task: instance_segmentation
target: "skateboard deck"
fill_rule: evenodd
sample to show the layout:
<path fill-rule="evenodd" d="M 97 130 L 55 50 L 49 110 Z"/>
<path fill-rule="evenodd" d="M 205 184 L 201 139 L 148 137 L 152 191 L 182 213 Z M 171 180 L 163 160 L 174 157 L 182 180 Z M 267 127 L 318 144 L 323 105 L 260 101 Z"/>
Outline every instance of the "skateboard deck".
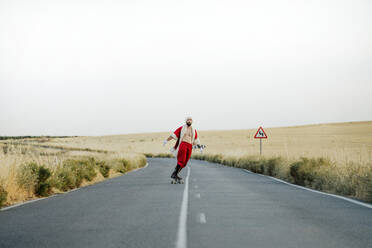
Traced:
<path fill-rule="evenodd" d="M 171 179 L 171 184 L 184 184 L 183 178 L 182 180 L 179 180 Z"/>

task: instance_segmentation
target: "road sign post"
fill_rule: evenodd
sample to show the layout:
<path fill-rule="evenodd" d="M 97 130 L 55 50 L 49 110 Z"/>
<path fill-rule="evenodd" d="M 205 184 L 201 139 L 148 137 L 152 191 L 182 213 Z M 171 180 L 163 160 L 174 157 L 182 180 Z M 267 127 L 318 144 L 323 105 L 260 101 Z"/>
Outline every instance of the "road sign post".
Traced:
<path fill-rule="evenodd" d="M 259 139 L 260 141 L 260 155 L 262 155 L 262 139 L 266 139 L 268 138 L 265 132 L 262 127 L 259 127 L 259 128 L 256 133 L 254 137 L 255 139 Z"/>
<path fill-rule="evenodd" d="M 262 155 L 262 139 L 260 139 L 260 155 Z"/>

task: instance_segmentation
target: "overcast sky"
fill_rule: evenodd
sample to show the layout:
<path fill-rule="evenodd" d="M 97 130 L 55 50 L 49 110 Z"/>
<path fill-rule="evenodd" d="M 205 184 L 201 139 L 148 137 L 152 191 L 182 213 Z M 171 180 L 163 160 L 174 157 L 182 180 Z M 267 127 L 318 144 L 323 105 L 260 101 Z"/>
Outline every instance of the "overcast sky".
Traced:
<path fill-rule="evenodd" d="M 99 135 L 144 132 L 171 131 L 184 122 L 185 115 L 193 115 L 196 128 L 203 130 L 212 129 L 238 129 L 281 126 L 329 122 L 372 120 L 372 1 L 368 0 L 262 0 L 208 0 L 168 1 L 140 0 L 95 1 L 71 0 L 0 0 L 0 135 Z"/>

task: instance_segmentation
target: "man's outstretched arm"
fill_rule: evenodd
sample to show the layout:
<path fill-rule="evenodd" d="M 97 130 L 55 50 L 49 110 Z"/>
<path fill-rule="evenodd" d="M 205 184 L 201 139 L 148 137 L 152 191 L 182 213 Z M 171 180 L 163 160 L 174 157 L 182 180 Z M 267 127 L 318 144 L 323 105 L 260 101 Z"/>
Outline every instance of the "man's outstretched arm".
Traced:
<path fill-rule="evenodd" d="M 171 134 L 167 139 L 163 141 L 163 146 L 169 141 L 173 139 L 177 140 L 180 136 L 181 130 L 182 130 L 182 126 L 181 126 L 172 133 Z"/>
<path fill-rule="evenodd" d="M 163 146 L 165 146 L 167 142 L 173 139 L 175 139 L 171 134 L 168 138 L 163 141 Z"/>

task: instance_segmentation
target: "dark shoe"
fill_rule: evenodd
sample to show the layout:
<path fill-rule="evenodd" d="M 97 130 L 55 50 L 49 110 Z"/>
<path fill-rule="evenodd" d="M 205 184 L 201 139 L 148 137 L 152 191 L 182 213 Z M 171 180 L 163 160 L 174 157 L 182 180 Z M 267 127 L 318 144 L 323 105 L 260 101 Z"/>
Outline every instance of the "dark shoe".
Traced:
<path fill-rule="evenodd" d="M 171 176 L 171 178 L 176 179 L 177 179 L 177 175 L 180 169 L 180 167 L 177 163 L 177 165 L 174 170 L 174 171 Z"/>

